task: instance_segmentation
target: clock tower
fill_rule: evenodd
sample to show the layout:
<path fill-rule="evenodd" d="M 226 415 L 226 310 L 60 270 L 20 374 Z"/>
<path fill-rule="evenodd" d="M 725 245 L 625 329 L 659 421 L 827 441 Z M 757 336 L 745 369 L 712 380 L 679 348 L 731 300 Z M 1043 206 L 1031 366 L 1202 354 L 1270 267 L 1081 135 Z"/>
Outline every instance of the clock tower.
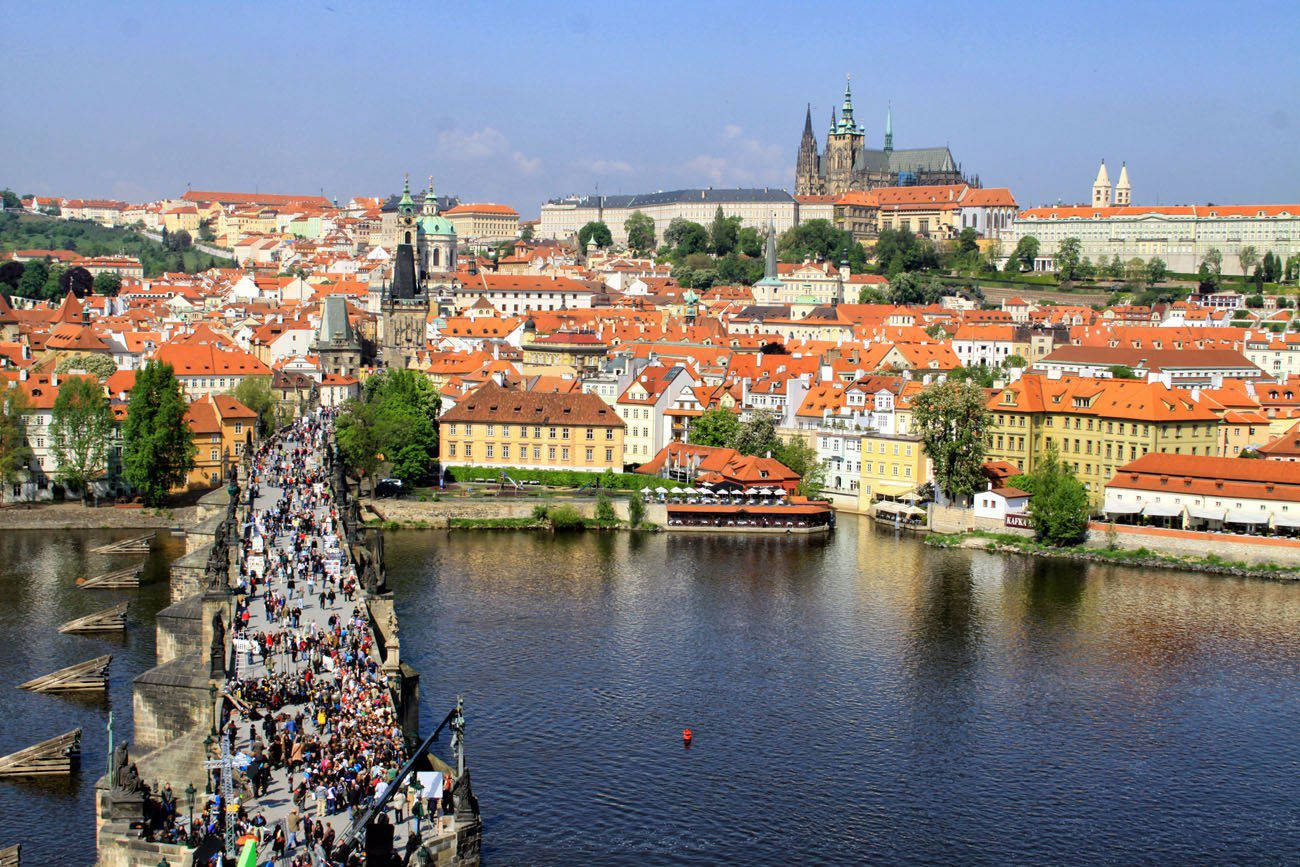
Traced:
<path fill-rule="evenodd" d="M 418 241 L 419 228 L 415 205 L 410 193 L 408 178 L 404 185 L 403 194 L 398 204 L 396 224 L 397 229 L 392 278 L 382 290 L 380 355 L 383 366 L 394 368 L 415 366 L 417 355 L 426 349 L 426 327 L 430 306 L 430 300 L 423 281 L 417 278 L 415 263 L 415 247 Z"/>

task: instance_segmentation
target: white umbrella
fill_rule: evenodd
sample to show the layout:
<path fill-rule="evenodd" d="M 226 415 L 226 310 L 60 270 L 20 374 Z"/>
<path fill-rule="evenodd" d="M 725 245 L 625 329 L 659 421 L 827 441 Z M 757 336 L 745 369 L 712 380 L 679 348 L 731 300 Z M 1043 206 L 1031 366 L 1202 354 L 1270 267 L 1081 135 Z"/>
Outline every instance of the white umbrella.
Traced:
<path fill-rule="evenodd" d="M 693 487 L 688 486 L 682 490 L 683 493 L 689 495 L 695 495 L 701 492 Z"/>
<path fill-rule="evenodd" d="M 680 487 L 674 486 L 670 491 L 670 493 L 675 494 L 679 494 L 684 493 Z"/>
<path fill-rule="evenodd" d="M 667 494 L 668 490 L 661 486 L 657 488 L 656 487 L 655 492 L 659 494 Z"/>

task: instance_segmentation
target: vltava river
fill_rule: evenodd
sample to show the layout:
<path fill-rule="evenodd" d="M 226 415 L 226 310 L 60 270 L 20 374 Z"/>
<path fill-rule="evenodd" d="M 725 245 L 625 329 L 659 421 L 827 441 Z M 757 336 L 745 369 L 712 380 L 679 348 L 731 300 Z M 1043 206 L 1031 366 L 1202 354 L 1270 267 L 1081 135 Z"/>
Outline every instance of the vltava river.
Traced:
<path fill-rule="evenodd" d="M 388 560 L 402 627 L 403 658 L 422 671 L 423 723 L 436 725 L 460 690 L 467 704 L 470 766 L 485 818 L 485 864 L 1282 862 L 1300 852 L 1300 740 L 1295 735 L 1300 712 L 1300 586 L 936 550 L 847 516 L 828 541 L 661 535 L 408 531 L 389 534 Z M 687 726 L 696 734 L 688 751 L 680 736 Z"/>

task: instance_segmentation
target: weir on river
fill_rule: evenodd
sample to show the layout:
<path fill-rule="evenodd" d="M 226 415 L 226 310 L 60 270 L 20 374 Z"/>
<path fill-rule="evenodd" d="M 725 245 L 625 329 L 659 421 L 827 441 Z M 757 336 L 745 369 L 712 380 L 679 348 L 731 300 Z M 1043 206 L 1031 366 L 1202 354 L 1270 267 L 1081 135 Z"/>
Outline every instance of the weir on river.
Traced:
<path fill-rule="evenodd" d="M 400 863 L 404 856 L 421 863 L 476 865 L 482 827 L 463 755 L 464 718 L 458 707 L 448 715 L 457 766 L 448 765 L 419 744 L 418 675 L 401 661 L 398 628 L 384 580 L 382 537 L 360 528 L 357 505 L 333 452 L 332 416 L 323 414 L 296 422 L 261 445 L 243 467 L 245 493 L 232 481 L 225 514 L 213 529 L 200 592 L 159 613 L 159 666 L 136 679 L 136 741 L 156 748 L 132 762 L 126 743 L 114 750 L 98 796 L 100 864 L 203 864 L 223 850 L 230 856 L 250 837 L 258 841 L 259 860 L 274 855 L 277 865 L 346 864 L 365 851 L 368 864 Z M 191 796 L 203 784 L 191 816 L 177 800 L 183 786 Z M 163 635 L 170 619 L 188 625 L 190 634 Z M 169 782 L 166 794 L 151 790 L 145 780 Z"/>

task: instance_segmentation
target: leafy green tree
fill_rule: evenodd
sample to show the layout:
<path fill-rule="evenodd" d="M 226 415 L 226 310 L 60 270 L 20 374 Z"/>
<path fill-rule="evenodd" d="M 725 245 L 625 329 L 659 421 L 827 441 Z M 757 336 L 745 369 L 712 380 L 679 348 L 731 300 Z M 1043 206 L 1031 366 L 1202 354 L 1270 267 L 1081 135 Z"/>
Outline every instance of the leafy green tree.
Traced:
<path fill-rule="evenodd" d="M 1014 354 L 1007 357 L 1003 363 L 1003 367 L 1008 369 L 1017 368 L 1024 368 L 1028 366 L 1028 360 L 1019 354 Z"/>
<path fill-rule="evenodd" d="M 526 242 L 530 242 L 534 240 L 535 234 L 534 224 L 530 223 L 525 223 L 520 230 L 520 240 Z"/>
<path fill-rule="evenodd" d="M 427 376 L 417 370 L 391 369 L 368 377 L 361 400 L 350 402 L 338 420 L 337 437 L 346 465 L 372 479 L 383 460 L 389 461 L 391 473 L 410 487 L 425 480 L 438 452 L 437 419 L 441 401 Z"/>
<path fill-rule="evenodd" d="M 973 227 L 967 227 L 960 232 L 957 239 L 957 252 L 962 255 L 978 255 L 979 251 L 978 237 L 978 233 Z"/>
<path fill-rule="evenodd" d="M 1164 281 L 1168 274 L 1168 269 L 1164 260 L 1159 257 L 1153 257 L 1147 264 L 1146 268 L 1148 285 L 1154 286 Z"/>
<path fill-rule="evenodd" d="M 215 234 L 212 227 L 212 219 L 208 218 L 200 221 L 199 226 L 199 240 L 205 242 L 211 242 L 215 240 Z"/>
<path fill-rule="evenodd" d="M 984 485 L 980 469 L 984 460 L 986 432 L 990 421 L 985 390 L 976 383 L 945 382 L 929 386 L 914 398 L 913 426 L 933 464 L 935 484 L 951 502 L 965 502 Z"/>
<path fill-rule="evenodd" d="M 1079 237 L 1067 237 L 1060 242 L 1054 261 L 1059 279 L 1064 282 L 1070 282 L 1079 278 L 1082 245 Z"/>
<path fill-rule="evenodd" d="M 851 270 L 860 271 L 866 267 L 866 252 L 849 231 L 836 228 L 830 221 L 822 219 L 804 221 L 782 234 L 778 241 L 778 253 L 783 262 L 799 262 L 806 259 L 827 261 L 836 266 L 843 262 L 847 262 Z"/>
<path fill-rule="evenodd" d="M 879 304 L 888 303 L 888 293 L 877 286 L 865 285 L 859 290 L 858 297 L 858 304 Z"/>
<path fill-rule="evenodd" d="M 57 300 L 62 298 L 65 293 L 61 289 L 62 277 L 66 270 L 65 266 L 56 262 L 51 266 L 44 285 L 41 291 L 41 297 L 47 300 Z"/>
<path fill-rule="evenodd" d="M 88 377 L 71 377 L 61 382 L 52 410 L 50 430 L 57 469 L 57 478 L 71 490 L 87 493 L 89 484 L 102 476 L 106 470 L 107 444 L 112 434 L 114 422 L 111 407 L 98 381 Z"/>
<path fill-rule="evenodd" d="M 641 526 L 645 518 L 645 503 L 643 498 L 638 490 L 629 497 L 628 503 L 629 525 L 634 528 Z"/>
<path fill-rule="evenodd" d="M 804 438 L 795 436 L 788 438 L 781 443 L 778 449 L 774 451 L 773 457 L 801 477 L 797 490 L 800 495 L 811 498 L 819 497 L 825 482 L 826 469 L 819 459 L 816 451 Z"/>
<path fill-rule="evenodd" d="M 231 393 L 233 397 L 246 407 L 258 414 L 260 435 L 269 435 L 276 427 L 278 401 L 271 387 L 271 378 L 264 376 L 244 377 Z"/>
<path fill-rule="evenodd" d="M 185 416 L 187 407 L 171 366 L 160 362 L 150 361 L 137 374 L 135 384 L 131 390 L 123 436 L 123 475 L 149 506 L 157 506 L 163 503 L 170 491 L 184 483 L 188 473 L 193 467 L 196 450 L 191 429 Z"/>
<path fill-rule="evenodd" d="M 1072 469 L 1061 461 L 1056 446 L 1051 443 L 1031 473 L 1013 478 L 1009 483 L 1032 494 L 1029 504 L 1029 512 L 1037 540 L 1055 546 L 1067 546 L 1081 543 L 1086 537 L 1089 512 L 1088 495 L 1083 485 L 1076 477 Z"/>
<path fill-rule="evenodd" d="M 1108 369 L 1113 379 L 1123 379 L 1128 380 L 1137 379 L 1137 376 L 1131 366 L 1121 364 L 1112 366 Z"/>
<path fill-rule="evenodd" d="M 22 203 L 20 197 L 10 189 L 7 188 L 0 192 L 0 199 L 2 199 L 4 208 L 18 210 L 22 208 Z"/>
<path fill-rule="evenodd" d="M 1124 275 L 1125 282 L 1136 288 L 1148 282 L 1146 263 L 1140 257 L 1133 257 L 1126 263 Z"/>
<path fill-rule="evenodd" d="M 709 236 L 710 251 L 717 256 L 725 256 L 733 252 L 737 245 L 739 226 L 741 219 L 737 217 L 726 217 L 720 204 L 716 210 L 715 215 L 710 227 Z"/>
<path fill-rule="evenodd" d="M 352 400 L 347 403 L 338 418 L 336 426 L 336 439 L 344 465 L 362 477 L 370 479 L 372 492 L 376 473 L 381 461 L 381 445 L 377 421 L 379 407 L 363 400 Z"/>
<path fill-rule="evenodd" d="M 1027 235 L 1020 238 L 1007 263 L 1007 270 L 1026 271 L 1032 271 L 1040 249 L 1039 241 L 1035 236 Z M 1012 269 L 1012 262 L 1016 267 Z"/>
<path fill-rule="evenodd" d="M 1249 295 L 1245 300 L 1245 304 L 1247 308 L 1254 309 L 1259 309 L 1263 307 L 1264 303 L 1263 295 L 1258 294 Z"/>
<path fill-rule="evenodd" d="M 610 524 L 617 521 L 617 516 L 612 503 L 607 495 L 602 491 L 598 493 L 595 503 L 594 516 L 597 522 L 604 524 Z"/>
<path fill-rule="evenodd" d="M 1248 245 L 1240 249 L 1237 256 L 1242 275 L 1246 275 L 1259 263 L 1259 255 L 1257 250 L 1254 246 Z"/>
<path fill-rule="evenodd" d="M 764 243 L 762 235 L 754 227 L 741 227 L 737 234 L 736 250 L 742 255 L 753 258 L 761 258 L 763 254 Z"/>
<path fill-rule="evenodd" d="M 100 354 L 72 355 L 61 359 L 56 368 L 57 373 L 62 374 L 77 371 L 93 374 L 101 383 L 105 381 L 116 372 L 117 366 L 110 356 Z"/>
<path fill-rule="evenodd" d="M 639 210 L 636 210 L 625 220 L 624 227 L 627 236 L 629 249 L 638 256 L 644 256 L 653 251 L 655 246 L 655 225 L 653 219 Z"/>
<path fill-rule="evenodd" d="M 104 271 L 96 275 L 93 281 L 92 288 L 93 292 L 97 295 L 106 296 L 116 296 L 120 291 L 122 283 L 121 277 L 118 273 Z"/>
<path fill-rule="evenodd" d="M 49 265 L 42 260 L 35 260 L 24 263 L 24 270 L 18 284 L 17 294 L 22 297 L 32 299 L 38 299 L 44 297 L 44 289 L 50 273 Z"/>
<path fill-rule="evenodd" d="M 9 260 L 0 264 L 0 291 L 5 291 L 4 287 L 8 287 L 7 291 L 13 294 L 17 290 L 24 271 L 24 265 L 20 262 Z"/>
<path fill-rule="evenodd" d="M 932 270 L 939 268 L 941 263 L 937 250 L 929 239 L 917 236 L 906 228 L 880 230 L 872 251 L 877 263 L 884 272 L 891 277 L 901 273 Z"/>
<path fill-rule="evenodd" d="M 716 408 L 705 411 L 692 421 L 689 427 L 689 440 L 692 444 L 716 447 L 727 447 L 734 439 L 740 427 L 740 422 L 736 414 L 723 408 Z"/>
<path fill-rule="evenodd" d="M 678 256 L 683 257 L 696 253 L 703 253 L 707 251 L 709 240 L 707 231 L 704 226 L 681 217 L 672 219 L 664 234 L 664 240 L 667 245 L 675 250 Z"/>
<path fill-rule="evenodd" d="M 589 243 L 594 243 L 598 249 L 607 249 L 613 244 L 612 235 L 607 225 L 601 221 L 590 221 L 579 230 L 578 241 L 580 249 L 585 251 Z"/>
<path fill-rule="evenodd" d="M 32 453 L 27 441 L 24 427 L 26 414 L 31 408 L 25 391 L 17 388 L 12 389 L 0 389 L 0 482 L 8 484 L 18 481 L 24 471 L 29 465 Z"/>
<path fill-rule="evenodd" d="M 775 431 L 776 415 L 764 410 L 756 410 L 751 414 L 750 419 L 740 423 L 728 446 L 745 455 L 763 456 L 770 453 L 775 454 L 781 448 L 781 442 Z"/>
<path fill-rule="evenodd" d="M 718 282 L 730 285 L 752 285 L 762 278 L 764 270 L 764 264 L 762 260 L 739 256 L 734 251 L 718 260 L 716 272 Z"/>

